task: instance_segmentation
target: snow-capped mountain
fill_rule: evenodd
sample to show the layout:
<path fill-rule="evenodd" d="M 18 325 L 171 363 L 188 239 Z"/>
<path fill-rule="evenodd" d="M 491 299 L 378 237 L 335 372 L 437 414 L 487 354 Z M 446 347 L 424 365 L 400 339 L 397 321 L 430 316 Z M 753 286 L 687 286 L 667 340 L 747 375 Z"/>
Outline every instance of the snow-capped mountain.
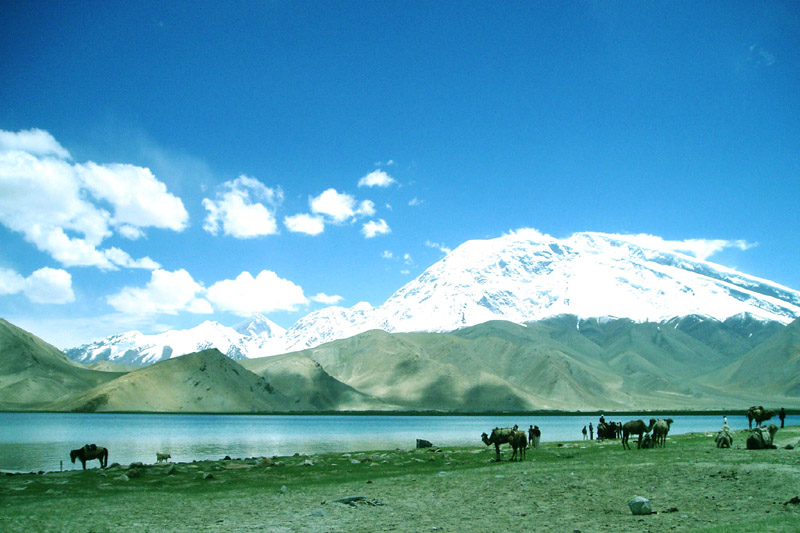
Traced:
<path fill-rule="evenodd" d="M 390 332 L 449 331 L 497 319 L 523 323 L 568 313 L 583 318 L 609 316 L 629 318 L 638 321 L 659 321 L 686 315 L 706 315 L 719 320 L 745 313 L 762 320 L 774 320 L 787 323 L 800 315 L 800 292 L 677 252 L 637 236 L 579 233 L 567 239 L 557 239 L 533 230 L 521 230 L 498 238 L 464 243 L 399 290 L 378 308 L 363 302 L 351 308 L 330 307 L 310 313 L 284 332 L 277 324 L 264 329 L 250 322 L 232 329 L 220 325 L 152 336 L 131 332 L 68 351 L 73 360 L 92 361 L 101 358 L 124 360 L 129 352 L 148 354 L 140 360 L 145 363 L 212 345 L 235 357 L 258 357 L 303 349 L 377 328 Z M 172 334 L 193 340 L 180 344 L 166 336 Z M 229 330 L 240 337 L 222 336 L 215 332 Z M 259 323 L 269 320 L 258 316 Z"/>
<path fill-rule="evenodd" d="M 162 360 L 215 347 L 232 359 L 242 359 L 263 351 L 269 354 L 279 353 L 282 343 L 275 349 L 271 344 L 276 339 L 280 339 L 285 332 L 283 328 L 261 315 L 255 315 L 252 320 L 238 324 L 235 328 L 227 327 L 212 321 L 206 321 L 193 328 L 184 330 L 172 330 L 158 334 L 149 335 L 136 331 L 131 331 L 65 351 L 67 356 L 83 363 L 91 363 L 101 359 L 123 364 L 146 365 Z"/>

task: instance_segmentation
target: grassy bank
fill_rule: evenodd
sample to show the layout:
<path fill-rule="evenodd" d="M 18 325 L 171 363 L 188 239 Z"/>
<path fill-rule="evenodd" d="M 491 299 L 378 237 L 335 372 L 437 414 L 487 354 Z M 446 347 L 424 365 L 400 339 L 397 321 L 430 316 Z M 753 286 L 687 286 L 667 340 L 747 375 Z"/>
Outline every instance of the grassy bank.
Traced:
<path fill-rule="evenodd" d="M 510 450 L 503 448 L 503 462 L 494 462 L 494 448 L 477 447 L 324 454 L 309 456 L 239 459 L 165 465 L 122 466 L 40 475 L 0 475 L 0 531 L 185 531 L 189 530 L 348 531 L 525 531 L 548 528 L 557 531 L 747 531 L 757 528 L 796 532 L 800 519 L 800 504 L 791 502 L 800 495 L 800 450 L 782 448 L 800 442 L 800 426 L 778 431 L 775 450 L 751 451 L 744 449 L 745 432 L 736 432 L 733 449 L 717 450 L 707 433 L 671 436 L 663 449 L 624 451 L 618 441 L 551 443 L 527 452 L 526 461 L 509 462 Z M 634 517 L 627 504 L 635 495 L 650 499 L 656 514 Z"/>

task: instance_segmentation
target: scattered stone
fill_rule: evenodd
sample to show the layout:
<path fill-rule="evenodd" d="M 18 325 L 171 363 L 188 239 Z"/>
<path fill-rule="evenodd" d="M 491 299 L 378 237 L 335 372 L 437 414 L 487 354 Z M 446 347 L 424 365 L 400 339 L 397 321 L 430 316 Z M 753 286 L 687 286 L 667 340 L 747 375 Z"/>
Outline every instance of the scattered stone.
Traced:
<path fill-rule="evenodd" d="M 134 478 L 141 477 L 141 473 L 139 469 L 135 468 L 132 468 L 126 472 L 128 478 Z"/>
<path fill-rule="evenodd" d="M 361 464 L 361 461 L 357 459 L 351 459 L 350 462 L 355 465 L 356 464 Z"/>
<path fill-rule="evenodd" d="M 142 462 L 134 462 L 129 465 L 129 469 L 140 468 L 141 468 L 144 466 Z"/>
<path fill-rule="evenodd" d="M 323 509 L 319 508 L 311 512 L 311 516 L 316 516 L 320 517 L 325 516 L 325 513 Z"/>
<path fill-rule="evenodd" d="M 302 466 L 313 466 L 314 464 L 310 459 L 306 459 L 302 464 L 304 465 Z"/>
<path fill-rule="evenodd" d="M 114 478 L 114 480 L 126 482 L 127 482 L 131 479 L 125 474 L 123 474 L 119 476 Z"/>
<path fill-rule="evenodd" d="M 638 496 L 640 497 L 636 497 L 629 502 L 629 506 L 633 515 L 646 515 L 652 513 L 652 508 L 651 503 L 648 499 Z"/>
<path fill-rule="evenodd" d="M 269 467 L 274 465 L 274 461 L 270 458 L 263 458 L 258 464 L 259 467 Z"/>
<path fill-rule="evenodd" d="M 429 448 L 433 446 L 431 442 L 423 439 L 416 439 L 416 447 L 417 449 L 424 448 Z"/>
<path fill-rule="evenodd" d="M 106 468 L 109 469 L 113 469 L 117 468 L 121 466 L 119 463 L 115 462 L 113 463 Z"/>
<path fill-rule="evenodd" d="M 214 479 L 214 475 L 210 473 L 207 473 L 203 475 L 202 479 L 205 480 L 209 480 Z"/>
<path fill-rule="evenodd" d="M 173 475 L 177 473 L 177 470 L 174 464 L 171 465 L 166 469 L 164 473 L 167 475 Z"/>
<path fill-rule="evenodd" d="M 281 485 L 280 492 L 283 494 L 285 494 L 288 490 L 286 486 L 284 484 L 282 487 Z"/>
<path fill-rule="evenodd" d="M 367 500 L 365 496 L 349 496 L 351 497 L 346 497 L 334 500 L 332 501 L 335 503 L 339 503 L 348 505 L 355 506 L 356 502 Z"/>
<path fill-rule="evenodd" d="M 226 455 L 223 460 L 232 460 L 231 457 Z"/>
<path fill-rule="evenodd" d="M 795 505 L 800 504 L 800 497 L 796 496 L 785 502 L 784 501 L 784 505 L 790 504 L 794 504 Z"/>

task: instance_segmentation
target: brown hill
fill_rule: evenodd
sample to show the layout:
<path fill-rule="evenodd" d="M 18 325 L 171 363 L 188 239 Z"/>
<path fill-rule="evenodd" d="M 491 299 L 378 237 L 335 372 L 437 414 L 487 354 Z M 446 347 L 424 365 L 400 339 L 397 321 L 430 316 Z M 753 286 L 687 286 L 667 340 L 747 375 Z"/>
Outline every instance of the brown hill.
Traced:
<path fill-rule="evenodd" d="M 306 401 L 290 399 L 275 390 L 267 381 L 247 370 L 215 349 L 209 349 L 160 362 L 124 375 L 114 380 L 53 404 L 53 410 L 88 411 L 187 412 L 280 412 L 312 409 Z"/>
<path fill-rule="evenodd" d="M 64 396 L 88 389 L 116 378 L 116 374 L 95 371 L 69 360 L 61 351 L 28 332 L 17 327 L 3 319 L 0 319 L 0 409 L 35 409 Z"/>

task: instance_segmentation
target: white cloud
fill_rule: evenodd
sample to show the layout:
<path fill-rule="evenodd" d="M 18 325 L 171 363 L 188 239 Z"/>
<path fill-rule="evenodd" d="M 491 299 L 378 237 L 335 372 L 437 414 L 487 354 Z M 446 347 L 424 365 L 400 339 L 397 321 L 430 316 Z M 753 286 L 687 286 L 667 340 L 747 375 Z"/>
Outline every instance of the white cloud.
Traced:
<path fill-rule="evenodd" d="M 745 251 L 757 245 L 756 243 L 749 243 L 744 240 L 698 239 L 688 239 L 680 241 L 670 241 L 657 236 L 644 234 L 636 235 L 613 235 L 623 240 L 627 240 L 636 244 L 654 249 L 687 254 L 701 260 L 706 260 L 713 255 L 727 248 L 735 248 Z"/>
<path fill-rule="evenodd" d="M 107 302 L 118 311 L 129 314 L 138 315 L 163 313 L 168 314 L 176 314 L 183 311 L 194 313 L 210 313 L 214 311 L 208 301 L 202 298 L 204 290 L 203 286 L 194 280 L 186 270 L 181 269 L 174 272 L 158 269 L 152 271 L 150 280 L 144 288 L 126 287 L 116 294 L 107 297 Z"/>
<path fill-rule="evenodd" d="M 14 294 L 22 292 L 32 303 L 63 304 L 75 301 L 75 297 L 72 287 L 72 279 L 70 274 L 64 270 L 45 267 L 35 271 L 27 278 L 10 269 L 0 269 L 0 294 Z"/>
<path fill-rule="evenodd" d="M 373 216 L 376 212 L 375 206 L 374 202 L 369 200 L 365 200 L 360 202 L 359 206 L 355 214 L 359 216 L 368 217 Z"/>
<path fill-rule="evenodd" d="M 153 227 L 181 232 L 188 224 L 188 214 L 181 200 L 168 192 L 165 184 L 155 178 L 150 169 L 127 164 L 119 164 L 99 165 L 91 161 L 83 165 L 75 165 L 84 186 L 96 199 L 110 203 L 113 208 L 113 222 L 117 225 L 123 225 L 127 228 Z"/>
<path fill-rule="evenodd" d="M 255 313 L 267 313 L 275 311 L 294 311 L 298 306 L 308 304 L 308 300 L 304 295 L 301 287 L 290 281 L 279 277 L 273 271 L 263 270 L 254 278 L 249 272 L 243 272 L 233 280 L 225 280 L 217 282 L 208 289 L 207 296 L 218 310 L 227 311 L 243 316 L 249 316 Z"/>
<path fill-rule="evenodd" d="M 16 294 L 23 291 L 25 287 L 25 278 L 12 269 L 0 268 L 0 295 Z"/>
<path fill-rule="evenodd" d="M 413 197 L 408 203 L 409 206 L 414 207 L 419 206 L 424 202 L 416 197 Z"/>
<path fill-rule="evenodd" d="M 284 224 L 291 232 L 304 233 L 310 235 L 318 235 L 324 231 L 324 220 L 321 216 L 306 214 L 298 214 L 295 215 L 284 217 Z"/>
<path fill-rule="evenodd" d="M 72 287 L 72 279 L 70 274 L 64 270 L 45 267 L 33 272 L 30 277 L 26 279 L 26 285 L 24 291 L 28 299 L 35 303 L 65 304 L 75 301 L 75 296 Z"/>
<path fill-rule="evenodd" d="M 358 187 L 389 187 L 397 181 L 384 171 L 382 170 L 376 170 L 359 179 Z"/>
<path fill-rule="evenodd" d="M 356 201 L 351 195 L 344 193 L 338 193 L 334 188 L 329 188 L 318 196 L 310 198 L 310 207 L 312 212 L 330 217 L 336 223 L 342 223 L 355 217 L 355 207 Z"/>
<path fill-rule="evenodd" d="M 387 259 L 391 259 L 393 258 L 393 254 L 392 252 L 388 250 L 384 250 L 381 255 L 382 258 Z"/>
<path fill-rule="evenodd" d="M 451 253 L 451 249 L 447 247 L 443 244 L 437 243 L 428 240 L 425 242 L 425 246 L 438 250 L 445 254 Z"/>
<path fill-rule="evenodd" d="M 13 151 L 19 151 L 38 156 L 54 156 L 60 159 L 70 159 L 70 155 L 68 151 L 61 146 L 50 133 L 40 129 L 21 130 L 17 133 L 0 130 L 0 152 Z"/>
<path fill-rule="evenodd" d="M 312 301 L 328 305 L 334 305 L 342 301 L 344 297 L 337 295 L 328 295 L 324 293 L 318 293 L 310 298 Z"/>
<path fill-rule="evenodd" d="M 206 198 L 201 202 L 208 212 L 203 228 L 214 236 L 218 234 L 221 228 L 226 235 L 241 239 L 251 238 L 279 233 L 275 213 L 276 208 L 282 203 L 283 195 L 281 190 L 267 187 L 256 179 L 243 175 L 238 178 L 223 184 L 226 191 L 217 193 L 216 200 Z"/>
<path fill-rule="evenodd" d="M 188 215 L 180 199 L 167 192 L 166 187 L 154 177 L 148 169 L 129 165 L 74 164 L 67 160 L 69 154 L 46 131 L 32 130 L 15 133 L 0 130 L 0 223 L 12 230 L 23 234 L 27 241 L 66 266 L 93 266 L 110 271 L 126 264 L 113 261 L 121 254 L 101 248 L 102 242 L 113 235 L 115 229 L 128 238 L 143 237 L 143 228 L 154 227 L 180 231 L 187 225 Z M 139 264 L 152 263 L 149 258 L 125 263 Z"/>
<path fill-rule="evenodd" d="M 392 231 L 384 219 L 380 219 L 377 221 L 369 221 L 363 225 L 361 231 L 365 238 L 373 238 L 378 235 L 387 234 Z"/>

